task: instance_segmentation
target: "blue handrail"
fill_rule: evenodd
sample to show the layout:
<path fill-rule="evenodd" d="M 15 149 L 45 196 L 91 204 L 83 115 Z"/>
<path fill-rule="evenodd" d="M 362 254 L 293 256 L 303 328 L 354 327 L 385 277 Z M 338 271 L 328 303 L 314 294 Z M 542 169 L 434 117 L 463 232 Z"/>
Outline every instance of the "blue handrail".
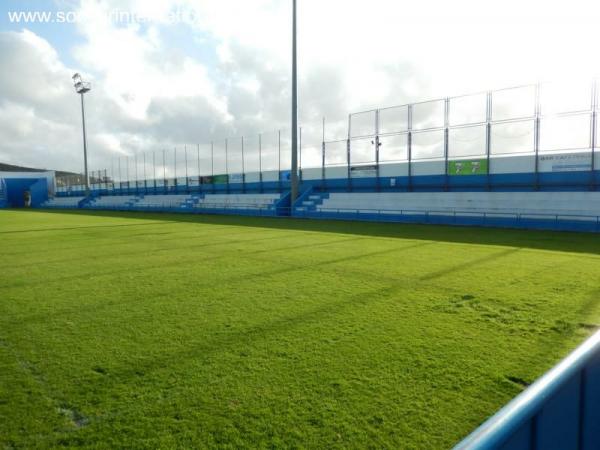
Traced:
<path fill-rule="evenodd" d="M 521 450 L 600 450 L 600 331 L 598 331 L 561 362 L 501 409 L 456 446 L 453 450 Z"/>

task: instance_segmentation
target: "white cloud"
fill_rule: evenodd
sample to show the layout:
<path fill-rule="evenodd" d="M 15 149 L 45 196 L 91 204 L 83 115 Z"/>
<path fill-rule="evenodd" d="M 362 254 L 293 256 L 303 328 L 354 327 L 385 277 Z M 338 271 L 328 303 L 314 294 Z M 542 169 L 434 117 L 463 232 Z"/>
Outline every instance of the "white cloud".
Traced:
<path fill-rule="evenodd" d="M 98 74 L 102 80 L 101 89 L 125 111 L 135 119 L 144 119 L 148 108 L 153 98 L 175 98 L 201 96 L 207 99 L 215 109 L 225 119 L 227 115 L 224 99 L 218 96 L 204 66 L 198 62 L 162 44 L 157 28 L 152 25 L 144 33 L 139 25 L 131 24 L 123 27 L 105 19 L 112 9 L 111 3 L 86 0 L 82 2 L 80 14 L 88 19 L 78 26 L 85 40 L 76 50 L 76 57 L 85 68 Z M 155 7 L 148 13 L 157 14 L 163 9 Z"/>
<path fill-rule="evenodd" d="M 84 20 L 77 28 L 82 38 L 72 54 L 78 67 L 65 67 L 55 49 L 44 39 L 29 31 L 0 34 L 0 66 L 10 69 L 0 73 L 0 157 L 12 162 L 75 170 L 80 169 L 81 138 L 79 107 L 70 82 L 72 71 L 82 71 L 94 84 L 87 98 L 91 163 L 92 168 L 108 167 L 112 157 L 219 139 L 236 134 L 251 135 L 289 127 L 291 16 L 291 0 L 230 0 L 208 1 L 186 0 L 82 0 L 77 7 Z M 320 141 L 322 116 L 326 116 L 328 138 L 344 138 L 348 112 L 500 87 L 539 80 L 600 75 L 600 58 L 595 57 L 598 41 L 596 27 L 600 14 L 598 2 L 519 1 L 515 0 L 480 2 L 464 0 L 448 1 L 392 2 L 385 0 L 299 0 L 300 109 L 304 144 L 311 147 Z M 152 19 L 144 25 L 116 23 L 105 18 L 116 11 L 130 11 Z M 194 24 L 172 24 L 172 12 L 195 12 Z M 170 36 L 175 28 L 190 39 L 183 43 Z M 200 52 L 215 56 L 200 60 Z"/>

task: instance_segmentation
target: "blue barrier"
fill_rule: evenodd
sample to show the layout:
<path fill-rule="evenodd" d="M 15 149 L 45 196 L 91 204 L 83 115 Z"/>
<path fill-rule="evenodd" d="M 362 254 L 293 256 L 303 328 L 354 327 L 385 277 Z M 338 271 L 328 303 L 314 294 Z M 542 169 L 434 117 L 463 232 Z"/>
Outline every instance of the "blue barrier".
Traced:
<path fill-rule="evenodd" d="M 456 450 L 600 450 L 600 330 L 590 338 L 554 368 L 516 397 L 454 448 Z"/>
<path fill-rule="evenodd" d="M 308 218 L 369 221 L 426 224 L 476 226 L 504 228 L 541 229 L 559 231 L 600 232 L 600 216 L 586 216 L 562 214 L 506 213 L 477 212 L 467 211 L 443 211 L 379 210 L 322 208 L 318 210 L 314 210 L 295 208 L 293 212 L 293 217 Z"/>

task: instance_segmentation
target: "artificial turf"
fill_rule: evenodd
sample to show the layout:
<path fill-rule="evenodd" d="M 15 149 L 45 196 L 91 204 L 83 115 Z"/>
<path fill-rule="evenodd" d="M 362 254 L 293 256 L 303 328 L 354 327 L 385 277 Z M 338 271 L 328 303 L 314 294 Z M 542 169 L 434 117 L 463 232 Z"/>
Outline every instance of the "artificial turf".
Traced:
<path fill-rule="evenodd" d="M 51 448 L 65 446 L 88 448 L 373 448 L 432 449 L 449 448 L 582 341 L 600 322 L 600 240 L 597 235 L 528 231 L 236 217 L 122 213 L 60 212 L 0 210 L 0 448 Z"/>

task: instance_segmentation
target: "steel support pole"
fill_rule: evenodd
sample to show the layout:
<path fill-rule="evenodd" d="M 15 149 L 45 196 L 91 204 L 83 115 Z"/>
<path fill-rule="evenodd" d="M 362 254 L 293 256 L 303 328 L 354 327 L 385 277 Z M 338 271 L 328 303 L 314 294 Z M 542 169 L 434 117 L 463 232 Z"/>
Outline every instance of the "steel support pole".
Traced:
<path fill-rule="evenodd" d="M 297 41 L 296 4 L 296 0 L 293 0 L 293 20 L 292 59 L 292 144 L 291 167 L 291 195 L 290 199 L 292 208 L 297 198 L 299 186 L 298 179 L 298 120 L 297 89 Z"/>
<path fill-rule="evenodd" d="M 82 123 L 83 138 L 84 160 L 84 171 L 86 196 L 90 196 L 90 191 L 88 171 L 87 148 L 87 138 L 86 131 L 85 114 L 84 97 L 84 93 L 80 93 L 81 101 Z"/>
<path fill-rule="evenodd" d="M 597 138 L 598 140 L 597 131 L 597 118 L 599 103 L 598 80 L 594 80 L 592 86 L 592 105 L 591 128 L 591 179 L 590 190 L 595 190 L 596 182 L 595 166 L 596 154 Z"/>

